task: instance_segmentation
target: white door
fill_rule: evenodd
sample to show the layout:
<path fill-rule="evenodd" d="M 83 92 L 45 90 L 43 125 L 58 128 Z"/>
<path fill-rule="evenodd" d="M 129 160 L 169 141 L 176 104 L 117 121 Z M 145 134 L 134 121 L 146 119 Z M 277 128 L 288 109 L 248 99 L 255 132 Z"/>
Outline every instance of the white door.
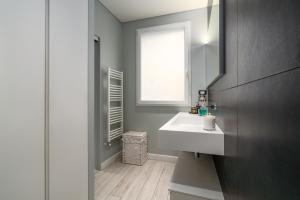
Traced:
<path fill-rule="evenodd" d="M 23 1 L 1 0 L 0 5 L 0 200 L 44 200 L 46 196 L 46 188 L 48 188 L 50 200 L 87 200 L 88 196 L 88 0 L 49 0 L 49 26 L 46 30 L 46 0 L 29 0 Z M 45 136 L 46 96 L 49 103 L 49 141 L 49 159 L 45 154 Z M 49 27 L 49 84 L 49 97 L 46 93 L 46 72 L 45 68 L 46 64 L 46 31 Z M 49 171 L 44 170 L 46 159 L 49 164 Z M 49 173 L 49 183 L 45 178 Z"/>
<path fill-rule="evenodd" d="M 43 200 L 45 195 L 45 179 L 44 138 L 45 80 L 45 0 L 29 0 L 23 1 L 1 0 L 0 3 L 0 200 Z"/>
<path fill-rule="evenodd" d="M 88 0 L 50 0 L 50 14 L 49 39 L 50 43 L 49 54 L 50 61 L 49 66 L 50 71 L 49 76 L 49 121 L 49 154 L 50 152 L 49 167 L 49 184 L 50 200 L 88 200 Z"/>

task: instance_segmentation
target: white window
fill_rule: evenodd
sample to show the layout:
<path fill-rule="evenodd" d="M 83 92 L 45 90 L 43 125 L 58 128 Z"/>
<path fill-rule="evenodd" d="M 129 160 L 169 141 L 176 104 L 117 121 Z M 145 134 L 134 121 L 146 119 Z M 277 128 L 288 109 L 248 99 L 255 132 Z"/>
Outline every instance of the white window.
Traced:
<path fill-rule="evenodd" d="M 189 22 L 182 22 L 184 23 L 169 24 L 167 25 L 151 27 L 137 30 L 137 105 L 155 105 L 178 106 L 185 106 L 190 105 L 190 61 L 189 57 L 190 45 L 190 27 Z"/>

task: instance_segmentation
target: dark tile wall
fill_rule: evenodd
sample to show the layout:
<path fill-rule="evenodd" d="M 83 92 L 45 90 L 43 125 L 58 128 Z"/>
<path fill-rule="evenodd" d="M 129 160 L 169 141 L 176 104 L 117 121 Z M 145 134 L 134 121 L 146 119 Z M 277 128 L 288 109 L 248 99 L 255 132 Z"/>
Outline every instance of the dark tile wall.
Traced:
<path fill-rule="evenodd" d="M 300 199 L 300 82 L 300 22 L 300 1 L 290 0 L 283 1 L 279 0 L 225 0 L 225 58 L 226 74 L 209 88 L 209 99 L 211 103 L 216 103 L 218 108 L 214 113 L 217 117 L 217 123 L 225 134 L 225 156 L 214 156 L 224 195 L 226 200 L 295 200 Z"/>
<path fill-rule="evenodd" d="M 238 177 L 237 160 L 237 122 L 237 88 L 233 88 L 220 91 L 212 92 L 209 93 L 209 98 L 211 102 L 215 103 L 218 107 L 215 113 L 214 113 L 217 117 L 217 123 L 223 131 L 225 135 L 225 153 L 226 157 L 216 157 L 215 161 L 219 174 L 222 174 L 219 177 L 222 184 L 222 188 L 226 199 L 237 199 L 237 181 Z"/>
<path fill-rule="evenodd" d="M 300 199 L 300 185 L 299 181 L 300 175 L 300 110 L 300 68 L 238 87 L 238 135 L 238 169 L 241 173 L 239 177 L 240 199 L 246 200 L 268 200 L 284 199 L 293 200 Z"/>
<path fill-rule="evenodd" d="M 240 84 L 256 80 L 267 76 L 271 74 L 283 72 L 284 70 L 293 68 L 298 66 L 300 62 L 300 25 L 299 21 L 300 17 L 300 0 L 238 0 L 238 72 L 238 81 Z"/>

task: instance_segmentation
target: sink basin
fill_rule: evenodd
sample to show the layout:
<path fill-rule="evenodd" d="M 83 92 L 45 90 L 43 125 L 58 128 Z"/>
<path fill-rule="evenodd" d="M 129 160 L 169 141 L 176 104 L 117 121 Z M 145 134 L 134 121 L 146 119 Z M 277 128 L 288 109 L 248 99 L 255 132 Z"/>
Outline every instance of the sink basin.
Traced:
<path fill-rule="evenodd" d="M 166 123 L 159 129 L 158 134 L 159 147 L 163 149 L 192 152 L 197 152 L 206 154 L 217 155 L 224 155 L 224 134 L 220 128 L 216 124 L 216 129 L 212 131 L 208 131 L 203 129 L 203 117 L 197 115 L 184 112 L 180 112 L 171 119 Z"/>

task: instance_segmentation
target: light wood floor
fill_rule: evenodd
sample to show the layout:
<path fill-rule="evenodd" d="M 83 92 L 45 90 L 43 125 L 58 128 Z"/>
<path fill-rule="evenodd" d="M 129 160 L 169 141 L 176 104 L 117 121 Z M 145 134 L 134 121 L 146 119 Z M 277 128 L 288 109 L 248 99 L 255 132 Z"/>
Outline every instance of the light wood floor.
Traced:
<path fill-rule="evenodd" d="M 169 200 L 169 194 L 168 189 L 175 164 L 167 162 L 148 160 L 143 166 L 139 166 L 123 164 L 120 162 L 116 162 L 111 165 L 102 171 L 95 174 L 95 194 L 96 200 Z"/>

